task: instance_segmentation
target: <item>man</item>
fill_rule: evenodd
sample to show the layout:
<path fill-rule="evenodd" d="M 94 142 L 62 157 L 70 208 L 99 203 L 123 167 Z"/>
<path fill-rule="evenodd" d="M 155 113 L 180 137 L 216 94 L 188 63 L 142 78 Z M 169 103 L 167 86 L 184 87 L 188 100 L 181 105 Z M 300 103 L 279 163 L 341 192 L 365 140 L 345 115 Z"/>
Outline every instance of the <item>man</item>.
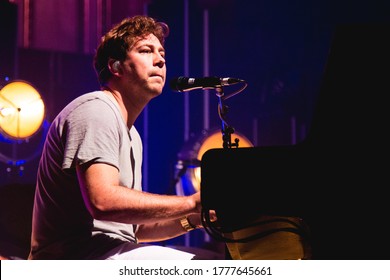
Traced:
<path fill-rule="evenodd" d="M 30 259 L 195 259 L 199 257 L 194 254 L 160 246 L 140 244 L 170 239 L 184 234 L 193 229 L 202 227 L 200 193 L 187 196 L 161 195 L 142 192 L 141 183 L 142 143 L 139 135 L 133 124 L 148 102 L 162 93 L 166 77 L 166 70 L 164 41 L 169 32 L 168 26 L 147 16 L 136 16 L 124 20 L 115 26 L 103 37 L 95 55 L 94 64 L 102 89 L 78 97 L 65 107 L 54 120 L 48 133 L 38 169 L 33 218 Z"/>

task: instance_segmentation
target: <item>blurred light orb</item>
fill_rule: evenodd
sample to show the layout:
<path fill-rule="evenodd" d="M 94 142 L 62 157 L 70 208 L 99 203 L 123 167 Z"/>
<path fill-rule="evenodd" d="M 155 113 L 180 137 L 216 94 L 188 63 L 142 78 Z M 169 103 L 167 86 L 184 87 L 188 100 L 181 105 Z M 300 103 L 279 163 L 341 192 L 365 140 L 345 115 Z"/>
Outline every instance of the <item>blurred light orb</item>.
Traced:
<path fill-rule="evenodd" d="M 45 106 L 40 94 L 31 84 L 25 81 L 19 80 L 17 81 L 13 81 L 5 85 L 0 91 L 0 133 L 1 133 L 8 138 L 16 140 L 24 140 L 29 138 L 35 134 L 41 127 L 45 117 Z"/>

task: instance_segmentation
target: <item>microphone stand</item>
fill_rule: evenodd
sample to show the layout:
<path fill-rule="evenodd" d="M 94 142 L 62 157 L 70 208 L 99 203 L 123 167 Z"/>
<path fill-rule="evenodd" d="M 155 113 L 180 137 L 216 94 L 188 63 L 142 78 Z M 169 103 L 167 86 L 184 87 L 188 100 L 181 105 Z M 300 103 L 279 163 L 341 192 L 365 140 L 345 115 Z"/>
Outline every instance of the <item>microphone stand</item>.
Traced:
<path fill-rule="evenodd" d="M 218 98 L 218 113 L 220 118 L 222 122 L 221 133 L 222 131 L 223 147 L 225 149 L 230 149 L 234 147 L 238 148 L 239 144 L 239 140 L 237 137 L 232 144 L 231 137 L 232 133 L 234 133 L 234 128 L 227 123 L 226 119 L 226 115 L 228 111 L 228 107 L 224 103 L 225 100 L 241 92 L 247 87 L 247 83 L 245 81 L 241 81 L 245 84 L 242 88 L 226 96 L 224 94 L 223 85 L 215 86 L 216 94 Z M 214 223 L 210 219 L 210 210 L 203 206 L 201 213 L 202 217 L 202 223 L 205 230 L 208 234 L 217 240 L 224 242 L 234 242 L 237 240 L 226 238 L 220 230 L 220 227 Z M 228 259 L 230 259 L 228 251 L 227 252 Z"/>
<path fill-rule="evenodd" d="M 228 124 L 226 120 L 226 115 L 228 111 L 228 107 L 222 102 L 226 99 L 222 98 L 224 97 L 223 87 L 216 87 L 215 89 L 217 93 L 215 94 L 218 98 L 218 110 L 219 116 L 222 121 L 221 128 L 223 144 L 223 148 L 228 149 L 234 147 L 238 148 L 239 144 L 239 140 L 237 137 L 234 142 L 235 143 L 232 143 L 231 138 L 232 133 L 235 131 L 233 127 L 229 125 Z"/>

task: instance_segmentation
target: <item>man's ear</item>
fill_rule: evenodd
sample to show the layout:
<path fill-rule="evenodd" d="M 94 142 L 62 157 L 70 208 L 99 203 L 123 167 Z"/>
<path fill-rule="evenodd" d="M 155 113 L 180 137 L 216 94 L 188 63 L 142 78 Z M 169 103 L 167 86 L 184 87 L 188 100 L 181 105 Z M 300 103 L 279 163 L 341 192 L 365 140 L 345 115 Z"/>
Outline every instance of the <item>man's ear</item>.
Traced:
<path fill-rule="evenodd" d="M 118 72 L 120 67 L 120 61 L 116 60 L 112 65 L 112 67 L 113 71 Z"/>
<path fill-rule="evenodd" d="M 115 74 L 119 73 L 121 65 L 120 66 L 120 61 L 116 60 L 109 60 L 108 64 L 110 71 L 114 74 Z"/>

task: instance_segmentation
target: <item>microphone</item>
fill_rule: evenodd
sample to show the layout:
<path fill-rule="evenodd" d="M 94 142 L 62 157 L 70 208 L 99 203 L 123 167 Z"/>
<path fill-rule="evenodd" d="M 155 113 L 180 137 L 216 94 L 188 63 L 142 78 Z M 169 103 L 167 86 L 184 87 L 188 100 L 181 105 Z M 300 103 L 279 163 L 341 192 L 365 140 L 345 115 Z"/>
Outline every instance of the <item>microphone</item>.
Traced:
<path fill-rule="evenodd" d="M 228 78 L 221 78 L 213 76 L 214 77 L 205 77 L 193 78 L 180 76 L 180 77 L 173 78 L 170 82 L 170 88 L 175 91 L 181 92 L 188 91 L 196 89 L 203 89 L 216 88 L 229 85 L 245 82 L 245 81 L 240 79 L 227 77 Z"/>

